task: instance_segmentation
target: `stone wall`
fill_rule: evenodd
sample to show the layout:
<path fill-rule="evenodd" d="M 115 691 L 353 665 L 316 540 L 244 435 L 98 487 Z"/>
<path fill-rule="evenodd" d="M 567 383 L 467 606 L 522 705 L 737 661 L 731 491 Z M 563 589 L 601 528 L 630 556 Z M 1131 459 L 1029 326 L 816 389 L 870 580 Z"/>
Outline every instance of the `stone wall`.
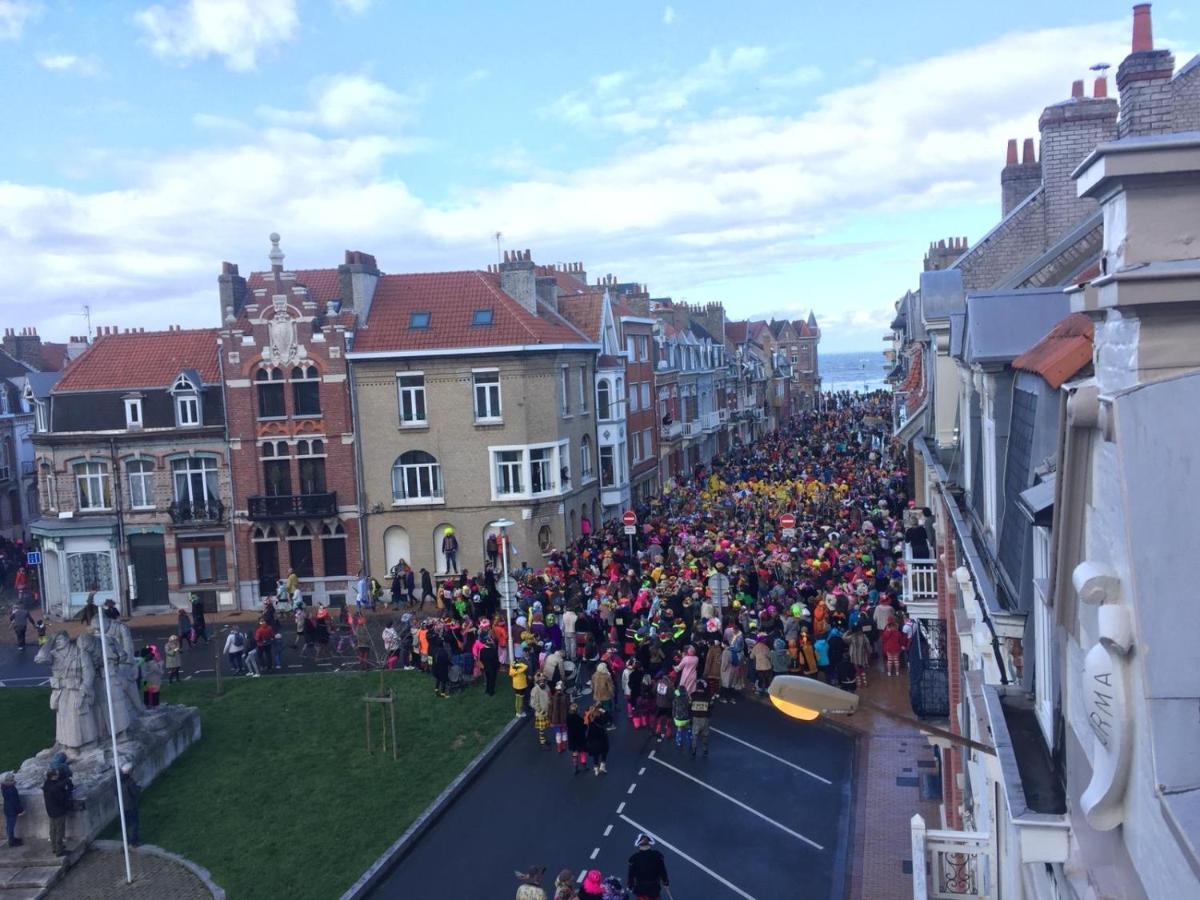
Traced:
<path fill-rule="evenodd" d="M 966 291 L 980 291 L 993 287 L 1032 256 L 1042 252 L 1045 247 L 1045 216 L 1044 212 L 1045 194 L 1043 190 L 1038 190 L 981 240 L 964 256 L 957 266 L 963 273 L 963 286 Z"/>

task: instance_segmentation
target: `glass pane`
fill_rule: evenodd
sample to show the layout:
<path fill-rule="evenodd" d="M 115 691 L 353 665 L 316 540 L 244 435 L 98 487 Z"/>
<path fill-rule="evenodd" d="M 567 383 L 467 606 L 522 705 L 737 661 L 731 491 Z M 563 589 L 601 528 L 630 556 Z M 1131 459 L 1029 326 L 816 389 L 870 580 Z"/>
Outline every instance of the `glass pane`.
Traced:
<path fill-rule="evenodd" d="M 195 584 L 197 581 L 195 550 L 191 548 L 185 548 L 181 551 L 182 577 L 183 583 L 188 584 Z"/>

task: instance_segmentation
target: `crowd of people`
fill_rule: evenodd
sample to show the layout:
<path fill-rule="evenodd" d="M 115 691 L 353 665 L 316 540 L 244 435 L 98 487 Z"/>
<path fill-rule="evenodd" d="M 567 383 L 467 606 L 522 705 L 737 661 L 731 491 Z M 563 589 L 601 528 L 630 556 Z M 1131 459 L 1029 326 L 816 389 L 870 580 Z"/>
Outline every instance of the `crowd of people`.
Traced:
<path fill-rule="evenodd" d="M 462 572 L 443 581 L 431 598 L 437 610 L 408 612 L 389 623 L 382 636 L 389 666 L 427 670 L 439 698 L 478 678 L 492 695 L 501 670 L 509 674 L 517 716 L 531 716 L 538 747 L 570 754 L 574 772 L 607 772 L 608 734 L 621 719 L 690 755 L 707 755 L 711 713 L 717 704 L 738 702 L 749 690 L 763 695 L 776 675 L 786 673 L 818 678 L 853 692 L 866 686 L 873 658 L 882 661 L 885 678 L 900 675 L 901 658 L 915 630 L 904 614 L 902 591 L 905 542 L 914 558 L 928 557 L 932 516 L 909 502 L 903 458 L 889 441 L 890 397 L 882 393 L 829 395 L 824 410 L 805 412 L 779 432 L 729 452 L 638 508 L 639 533 L 632 549 L 618 522 L 591 531 L 567 549 L 552 551 L 540 571 L 523 564 L 513 572 L 519 587 L 518 608 L 511 612 L 513 655 L 508 657 L 508 615 L 500 606 L 494 559 L 479 573 Z M 610 896 L 571 880 L 554 888 L 554 898 Z M 411 598 L 404 566 L 392 597 L 402 606 Z M 626 883 L 640 897 L 659 897 L 657 885 L 632 883 Z M 787 512 L 796 525 L 786 533 L 780 521 Z"/>

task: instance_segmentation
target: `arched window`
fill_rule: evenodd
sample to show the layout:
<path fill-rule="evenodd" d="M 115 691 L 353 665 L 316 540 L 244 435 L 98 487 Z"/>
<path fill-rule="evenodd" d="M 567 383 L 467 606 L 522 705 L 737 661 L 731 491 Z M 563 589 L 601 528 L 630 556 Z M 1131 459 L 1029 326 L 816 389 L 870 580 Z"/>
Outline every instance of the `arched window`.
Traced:
<path fill-rule="evenodd" d="M 344 528 L 340 520 L 323 525 L 321 532 L 322 553 L 324 565 L 324 575 L 329 576 L 343 576 L 347 574 L 346 554 L 346 537 Z"/>
<path fill-rule="evenodd" d="M 323 453 L 323 442 L 318 439 L 309 440 L 305 439 L 297 442 L 296 454 L 298 458 L 298 465 L 300 480 L 300 493 L 306 495 L 326 493 L 326 474 L 325 465 L 326 461 L 323 455 L 316 455 Z"/>
<path fill-rule="evenodd" d="M 274 596 L 280 575 L 278 535 L 273 526 L 260 526 L 254 528 L 251 535 L 255 553 L 256 574 L 258 579 L 260 596 Z"/>
<path fill-rule="evenodd" d="M 441 469 L 435 457 L 424 451 L 412 450 L 401 455 L 394 464 L 392 470 L 393 503 L 427 503 L 443 499 L 443 490 Z"/>
<path fill-rule="evenodd" d="M 292 369 L 291 376 L 293 395 L 293 414 L 299 416 L 311 416 L 320 415 L 321 411 L 320 402 L 320 376 L 317 369 L 313 366 L 297 366 Z"/>
<path fill-rule="evenodd" d="M 266 418 L 282 418 L 287 416 L 284 398 L 283 374 L 279 369 L 272 367 L 259 369 L 255 375 L 258 406 L 257 417 L 261 419 Z"/>
<path fill-rule="evenodd" d="M 76 494 L 78 509 L 85 511 L 90 510 L 112 509 L 111 481 L 108 465 L 103 462 L 84 461 L 75 464 L 73 468 L 76 484 Z"/>
<path fill-rule="evenodd" d="M 309 578 L 314 577 L 312 533 L 307 523 L 299 526 L 293 525 L 289 526 L 287 539 L 290 565 L 299 577 Z"/>
<path fill-rule="evenodd" d="M 611 390 L 610 385 L 607 379 L 599 379 L 597 382 L 597 415 L 600 420 L 607 420 L 610 418 L 611 408 Z"/>
<path fill-rule="evenodd" d="M 154 465 L 152 461 L 144 459 L 131 459 L 126 464 L 126 479 L 129 491 L 131 509 L 152 509 L 155 505 L 153 482 Z"/>
<path fill-rule="evenodd" d="M 593 476 L 593 468 L 592 445 L 590 435 L 585 434 L 581 440 L 581 455 L 580 478 L 585 481 Z"/>

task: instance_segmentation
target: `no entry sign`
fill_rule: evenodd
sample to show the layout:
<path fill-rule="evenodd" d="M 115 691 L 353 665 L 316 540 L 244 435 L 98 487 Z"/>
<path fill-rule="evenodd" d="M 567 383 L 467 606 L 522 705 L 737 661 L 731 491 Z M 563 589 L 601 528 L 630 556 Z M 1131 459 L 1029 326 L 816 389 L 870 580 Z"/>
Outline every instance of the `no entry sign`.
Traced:
<path fill-rule="evenodd" d="M 796 520 L 794 515 L 790 513 L 785 513 L 780 516 L 779 522 L 781 529 L 795 529 Z"/>
<path fill-rule="evenodd" d="M 625 526 L 633 526 L 637 524 L 637 518 L 636 513 L 632 510 L 626 510 L 623 514 L 622 521 Z"/>

